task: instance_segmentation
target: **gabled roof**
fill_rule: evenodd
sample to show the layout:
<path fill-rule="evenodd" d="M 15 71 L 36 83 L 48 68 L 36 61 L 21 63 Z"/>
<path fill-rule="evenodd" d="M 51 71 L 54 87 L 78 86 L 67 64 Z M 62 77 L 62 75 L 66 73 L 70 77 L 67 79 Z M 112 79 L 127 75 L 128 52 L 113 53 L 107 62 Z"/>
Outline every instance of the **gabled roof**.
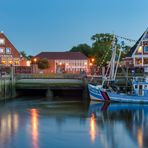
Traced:
<path fill-rule="evenodd" d="M 79 52 L 42 52 L 35 56 L 37 58 L 46 58 L 50 60 L 61 60 L 59 59 L 64 60 L 87 60 L 88 59 L 83 53 Z"/>
<path fill-rule="evenodd" d="M 138 40 L 135 44 L 130 50 L 130 51 L 127 55 L 127 57 L 131 57 L 137 48 L 140 44 L 140 42 L 144 40 L 145 39 L 147 39 L 148 41 L 148 27 L 147 29 Z"/>
<path fill-rule="evenodd" d="M 18 51 L 14 46 L 4 34 L 3 32 L 0 32 L 0 38 L 3 38 L 5 40 L 5 44 L 4 45 L 0 45 L 0 47 L 9 48 L 11 48 L 11 54 L 14 56 L 12 57 L 19 58 L 20 57 L 20 53 Z"/>

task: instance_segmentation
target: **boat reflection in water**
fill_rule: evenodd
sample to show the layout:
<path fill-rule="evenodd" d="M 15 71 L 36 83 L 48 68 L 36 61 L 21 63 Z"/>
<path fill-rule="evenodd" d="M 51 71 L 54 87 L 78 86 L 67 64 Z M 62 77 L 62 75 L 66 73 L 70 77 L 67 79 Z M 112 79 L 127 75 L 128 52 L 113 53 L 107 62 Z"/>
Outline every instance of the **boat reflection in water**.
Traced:
<path fill-rule="evenodd" d="M 148 147 L 148 118 L 148 105 L 140 104 L 129 104 L 123 103 L 125 104 L 115 103 L 111 103 L 113 104 L 107 103 L 91 103 L 89 107 L 90 125 L 90 134 L 92 142 L 96 142 L 94 141 L 99 140 L 104 146 L 105 147 L 127 147 L 127 145 L 130 147 L 137 147 L 139 148 Z"/>

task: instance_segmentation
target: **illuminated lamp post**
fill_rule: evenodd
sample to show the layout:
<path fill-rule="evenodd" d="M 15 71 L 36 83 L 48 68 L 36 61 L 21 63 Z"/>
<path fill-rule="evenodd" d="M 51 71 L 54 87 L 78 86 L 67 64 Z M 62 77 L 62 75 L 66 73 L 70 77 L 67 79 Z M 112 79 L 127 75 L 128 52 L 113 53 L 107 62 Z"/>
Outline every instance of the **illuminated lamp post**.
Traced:
<path fill-rule="evenodd" d="M 94 66 L 95 58 L 91 58 L 90 61 L 89 65 L 90 67 L 90 72 L 93 73 L 94 73 Z"/>
<path fill-rule="evenodd" d="M 93 57 L 91 60 L 92 64 L 95 60 Z"/>
<path fill-rule="evenodd" d="M 34 66 L 33 70 L 34 68 L 34 73 L 37 73 L 37 58 L 34 58 L 33 61 L 33 68 Z"/>
<path fill-rule="evenodd" d="M 90 74 L 92 74 L 92 69 L 93 63 L 90 62 L 89 64 L 90 70 Z"/>

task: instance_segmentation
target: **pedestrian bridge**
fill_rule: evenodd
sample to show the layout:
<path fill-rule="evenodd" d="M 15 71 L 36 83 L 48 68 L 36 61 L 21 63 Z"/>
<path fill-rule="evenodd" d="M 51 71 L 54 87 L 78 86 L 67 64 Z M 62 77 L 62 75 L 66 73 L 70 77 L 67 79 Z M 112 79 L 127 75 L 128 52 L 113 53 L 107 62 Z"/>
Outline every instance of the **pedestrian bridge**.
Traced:
<path fill-rule="evenodd" d="M 55 95 L 60 94 L 58 95 L 65 94 L 74 95 L 78 95 L 82 98 L 84 98 L 85 95 L 87 95 L 87 85 L 85 79 L 82 78 L 78 75 L 40 75 L 17 75 L 15 78 L 15 84 L 16 92 L 22 92 L 35 91 L 35 92 L 44 91 L 46 96 L 46 97 L 53 98 Z"/>

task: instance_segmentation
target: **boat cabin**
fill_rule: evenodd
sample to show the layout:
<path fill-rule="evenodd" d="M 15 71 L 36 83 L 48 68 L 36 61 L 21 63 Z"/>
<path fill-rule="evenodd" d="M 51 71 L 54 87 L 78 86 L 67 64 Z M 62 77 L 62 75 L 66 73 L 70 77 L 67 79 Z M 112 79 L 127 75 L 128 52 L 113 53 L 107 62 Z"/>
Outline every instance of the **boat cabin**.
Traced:
<path fill-rule="evenodd" d="M 133 82 L 133 86 L 134 94 L 138 96 L 147 96 L 148 98 L 148 77 L 144 78 L 141 78 L 137 77 L 135 78 L 134 78 Z"/>

